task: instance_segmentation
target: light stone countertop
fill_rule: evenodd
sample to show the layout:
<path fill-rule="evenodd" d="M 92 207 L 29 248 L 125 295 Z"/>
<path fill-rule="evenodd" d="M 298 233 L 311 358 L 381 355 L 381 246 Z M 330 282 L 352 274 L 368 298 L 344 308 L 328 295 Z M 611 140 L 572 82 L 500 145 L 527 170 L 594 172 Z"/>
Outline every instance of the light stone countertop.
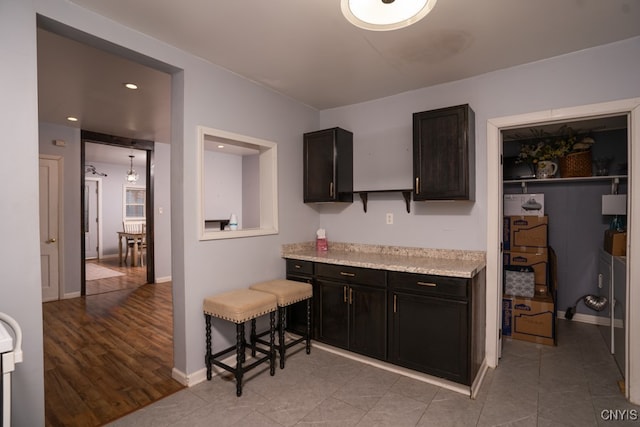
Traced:
<path fill-rule="evenodd" d="M 336 242 L 329 242 L 329 250 L 325 252 L 316 251 L 314 242 L 304 242 L 306 243 L 286 244 L 282 246 L 282 258 L 375 269 L 466 278 L 472 278 L 486 267 L 486 257 L 484 252 L 478 251 L 432 249 L 390 246 L 357 244 Z"/>

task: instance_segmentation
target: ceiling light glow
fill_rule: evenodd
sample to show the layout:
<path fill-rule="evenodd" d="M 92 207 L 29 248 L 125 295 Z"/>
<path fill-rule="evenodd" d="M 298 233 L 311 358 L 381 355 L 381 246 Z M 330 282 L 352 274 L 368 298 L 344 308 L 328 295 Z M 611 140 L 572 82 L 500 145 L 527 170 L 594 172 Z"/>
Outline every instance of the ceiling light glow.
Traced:
<path fill-rule="evenodd" d="M 124 83 L 125 87 L 129 89 L 134 90 L 138 89 L 138 86 L 136 84 L 132 83 Z"/>
<path fill-rule="evenodd" d="M 67 120 L 73 122 L 77 122 L 78 120 L 78 118 L 71 116 L 67 117 Z"/>
<path fill-rule="evenodd" d="M 341 9 L 346 19 L 354 25 L 364 29 L 376 31 L 385 31 L 403 28 L 408 26 L 422 19 L 432 10 L 435 5 L 437 0 L 341 0 Z"/>

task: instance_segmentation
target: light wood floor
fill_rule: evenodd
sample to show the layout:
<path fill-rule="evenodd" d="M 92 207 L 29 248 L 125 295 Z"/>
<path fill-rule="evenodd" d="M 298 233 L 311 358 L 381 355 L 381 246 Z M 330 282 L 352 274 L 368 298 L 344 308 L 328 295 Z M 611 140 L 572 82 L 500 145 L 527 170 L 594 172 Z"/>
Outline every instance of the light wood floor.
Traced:
<path fill-rule="evenodd" d="M 96 426 L 104 424 L 180 390 L 184 387 L 170 377 L 173 364 L 173 343 L 171 282 L 159 284 L 147 284 L 127 289 L 72 299 L 43 303 L 44 340 L 45 412 L 47 426 Z"/>

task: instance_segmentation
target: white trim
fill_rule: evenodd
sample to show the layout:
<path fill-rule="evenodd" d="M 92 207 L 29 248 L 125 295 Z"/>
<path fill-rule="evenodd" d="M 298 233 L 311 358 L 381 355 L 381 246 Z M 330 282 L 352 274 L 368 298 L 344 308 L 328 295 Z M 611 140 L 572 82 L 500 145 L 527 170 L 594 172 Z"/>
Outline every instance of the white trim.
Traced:
<path fill-rule="evenodd" d="M 172 281 L 172 276 L 166 276 L 162 277 L 156 277 L 154 283 L 158 284 L 159 283 L 163 283 Z"/>
<path fill-rule="evenodd" d="M 599 316 L 587 314 L 579 313 L 574 314 L 571 320 L 565 319 L 565 311 L 557 311 L 557 319 L 565 321 L 571 321 L 589 324 L 603 326 L 608 326 L 612 323 L 609 318 L 604 316 Z M 620 324 L 622 324 L 622 320 L 619 320 Z"/>
<path fill-rule="evenodd" d="M 518 127 L 557 121 L 611 115 L 629 114 L 629 120 L 629 204 L 629 218 L 640 218 L 640 185 L 634 185 L 633 174 L 640 168 L 640 98 L 628 99 L 554 110 L 554 109 L 519 115 L 488 119 L 487 124 L 487 285 L 487 310 L 486 358 L 490 367 L 497 366 L 499 351 L 499 327 L 501 320 L 500 304 L 502 296 L 500 290 L 502 286 L 500 252 L 502 217 L 502 169 L 500 165 L 500 156 L 502 149 L 501 130 L 511 127 Z M 634 227 L 634 222 L 630 220 L 627 232 L 627 254 L 628 258 L 626 324 L 627 341 L 625 395 L 631 403 L 640 404 L 640 364 L 636 364 L 640 359 L 640 312 L 633 308 L 640 306 L 640 289 L 629 285 L 640 281 L 640 250 L 636 255 L 631 242 L 640 242 L 640 227 Z"/>
<path fill-rule="evenodd" d="M 206 381 L 206 367 L 198 370 L 191 374 L 187 374 L 174 367 L 172 370 L 172 378 L 179 382 L 185 386 L 190 387 Z M 230 366 L 235 366 L 236 362 L 236 355 L 234 351 L 233 354 L 220 361 Z M 228 371 L 225 370 L 215 365 L 212 365 L 212 378 Z M 245 364 L 249 364 L 252 359 L 249 355 Z"/>
<path fill-rule="evenodd" d="M 74 291 L 76 292 L 65 293 L 62 297 L 61 299 L 70 299 L 77 298 L 81 297 L 81 292 L 79 291 Z"/>
<path fill-rule="evenodd" d="M 122 218 L 123 222 L 132 221 L 146 221 L 146 206 L 147 200 L 146 193 L 147 189 L 146 185 L 142 185 L 126 183 L 123 185 L 123 189 Z M 136 190 L 143 190 L 145 193 L 143 208 L 144 215 L 141 217 L 128 217 L 126 212 L 127 202 L 126 196 L 129 189 Z"/>
<path fill-rule="evenodd" d="M 199 240 L 212 240 L 247 237 L 278 234 L 279 230 L 278 217 L 278 189 L 277 144 L 269 141 L 202 126 L 197 126 L 198 159 L 197 163 L 198 181 L 198 218 Z M 260 228 L 255 228 L 232 230 L 206 230 L 205 225 L 205 205 L 204 160 L 205 140 L 212 141 L 218 140 L 228 145 L 236 143 L 240 147 L 250 146 L 259 150 L 260 180 L 259 184 L 260 210 Z"/>

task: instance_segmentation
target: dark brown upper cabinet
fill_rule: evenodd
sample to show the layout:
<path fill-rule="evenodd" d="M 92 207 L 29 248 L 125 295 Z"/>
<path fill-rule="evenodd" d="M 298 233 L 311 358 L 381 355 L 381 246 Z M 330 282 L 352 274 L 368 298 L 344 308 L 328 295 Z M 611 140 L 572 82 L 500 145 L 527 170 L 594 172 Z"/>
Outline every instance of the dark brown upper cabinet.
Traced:
<path fill-rule="evenodd" d="M 415 113 L 413 115 L 414 200 L 418 201 L 433 200 L 475 200 L 475 114 L 468 104 L 457 106 Z"/>
<path fill-rule="evenodd" d="M 337 127 L 304 134 L 304 203 L 327 202 L 353 202 L 353 133 Z"/>

